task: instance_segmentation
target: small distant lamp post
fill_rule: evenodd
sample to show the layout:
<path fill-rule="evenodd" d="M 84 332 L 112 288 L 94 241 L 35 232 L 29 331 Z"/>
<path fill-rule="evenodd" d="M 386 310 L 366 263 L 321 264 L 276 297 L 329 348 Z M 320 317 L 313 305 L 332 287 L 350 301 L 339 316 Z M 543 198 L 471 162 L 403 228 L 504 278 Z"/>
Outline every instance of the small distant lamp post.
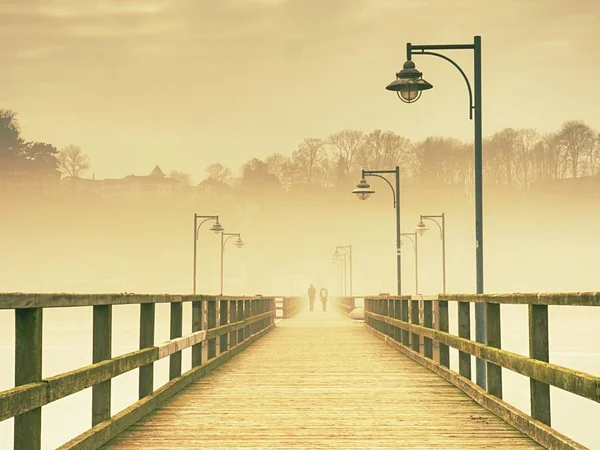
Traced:
<path fill-rule="evenodd" d="M 428 55 L 438 57 L 450 63 L 459 71 L 467 85 L 469 100 L 469 111 L 470 119 L 474 119 L 474 155 L 475 189 L 476 279 L 476 292 L 481 295 L 484 291 L 483 264 L 483 197 L 482 180 L 483 176 L 482 161 L 482 148 L 483 144 L 482 131 L 482 89 L 481 36 L 475 36 L 472 44 L 418 45 L 406 44 L 407 58 L 402 70 L 396 74 L 396 79 L 385 88 L 391 91 L 395 91 L 400 99 L 407 103 L 412 103 L 420 98 L 422 91 L 431 89 L 432 85 L 422 79 L 422 73 L 417 70 L 412 59 L 413 54 L 420 55 Z M 472 90 L 469 79 L 461 67 L 448 56 L 435 52 L 439 50 L 472 50 L 474 58 L 474 85 Z M 485 303 L 475 303 L 475 319 L 476 341 L 482 343 L 486 340 Z M 486 366 L 484 360 L 476 359 L 476 382 L 481 388 L 486 388 Z"/>
<path fill-rule="evenodd" d="M 347 280 L 346 276 L 347 272 L 347 256 L 346 252 L 340 253 L 336 247 L 336 249 L 333 255 L 333 260 L 341 261 L 342 276 L 341 274 L 342 282 L 342 286 L 341 295 L 346 297 L 347 291 Z"/>
<path fill-rule="evenodd" d="M 238 238 L 234 244 L 237 248 L 241 248 L 245 245 L 242 239 L 240 233 L 227 233 L 221 232 L 221 265 L 220 288 L 220 295 L 223 295 L 223 289 L 224 269 L 223 271 L 224 263 L 224 254 L 225 246 L 228 240 L 234 237 Z M 228 237 L 224 239 L 224 236 Z"/>
<path fill-rule="evenodd" d="M 362 176 L 360 181 L 356 186 L 352 193 L 357 195 L 360 200 L 366 200 L 375 192 L 366 181 L 365 177 L 370 176 L 381 178 L 388 184 L 392 191 L 393 197 L 393 203 L 396 214 L 396 240 L 397 246 L 396 250 L 397 262 L 397 294 L 401 296 L 401 262 L 400 247 L 401 243 L 400 234 L 400 179 L 399 166 L 396 166 L 394 170 L 362 170 Z M 387 178 L 381 175 L 383 174 L 394 174 L 395 178 L 395 189 Z"/>
<path fill-rule="evenodd" d="M 217 234 L 225 230 L 224 229 L 219 222 L 219 215 L 214 215 L 204 216 L 202 215 L 194 214 L 194 240 L 193 271 L 193 293 L 195 296 L 196 292 L 197 268 L 197 245 L 199 230 L 202 225 L 207 221 L 214 220 L 215 224 L 209 229 Z M 198 219 L 205 219 L 198 223 Z"/>
<path fill-rule="evenodd" d="M 419 295 L 419 288 L 418 265 L 418 240 L 417 231 L 412 233 L 402 233 L 400 238 L 405 237 L 411 241 L 413 245 L 414 253 L 415 275 L 415 295 Z M 402 246 L 402 240 L 401 243 Z"/>
<path fill-rule="evenodd" d="M 338 250 L 342 250 L 348 255 L 349 263 L 349 284 L 350 296 L 354 295 L 353 294 L 353 272 L 352 249 L 352 245 L 343 245 L 337 246 L 334 253 L 334 257 L 340 254 Z"/>
<path fill-rule="evenodd" d="M 425 220 L 429 220 L 435 223 L 439 228 L 440 232 L 440 236 L 442 243 L 442 278 L 443 286 L 442 293 L 446 294 L 446 258 L 445 225 L 445 214 L 443 213 L 440 215 L 421 215 L 420 220 L 415 229 L 419 236 L 423 236 L 428 229 L 423 221 Z M 439 221 L 435 219 L 440 219 L 440 223 Z"/>

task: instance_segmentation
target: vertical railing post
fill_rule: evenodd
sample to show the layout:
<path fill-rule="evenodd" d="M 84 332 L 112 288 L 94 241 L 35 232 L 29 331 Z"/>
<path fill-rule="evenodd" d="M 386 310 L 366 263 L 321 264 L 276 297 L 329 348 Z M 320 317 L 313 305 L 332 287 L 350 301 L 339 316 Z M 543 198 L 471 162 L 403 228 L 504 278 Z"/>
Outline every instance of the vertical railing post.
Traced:
<path fill-rule="evenodd" d="M 237 316 L 237 303 L 234 299 L 229 302 L 229 323 L 232 324 L 236 322 Z M 237 345 L 237 330 L 232 330 L 229 335 L 229 344 L 231 348 Z"/>
<path fill-rule="evenodd" d="M 529 304 L 529 352 L 530 358 L 546 362 L 549 362 L 549 338 L 548 305 L 535 305 Z M 551 412 L 550 389 L 548 384 L 530 378 L 530 393 L 531 417 L 551 427 Z"/>
<path fill-rule="evenodd" d="M 401 300 L 395 300 L 394 303 L 394 318 L 400 320 L 402 319 L 401 314 Z M 395 328 L 395 333 L 394 338 L 397 342 L 401 342 L 402 334 L 402 329 L 398 327 Z"/>
<path fill-rule="evenodd" d="M 241 300 L 237 302 L 237 321 L 239 322 L 244 320 L 244 301 Z M 241 343 L 245 340 L 244 333 L 244 329 L 243 327 L 237 330 L 238 336 L 237 343 Z"/>
<path fill-rule="evenodd" d="M 182 302 L 172 302 L 170 306 L 170 339 L 174 339 L 182 336 Z M 169 379 L 171 380 L 180 376 L 182 368 L 182 353 L 180 351 L 170 355 L 170 362 Z"/>
<path fill-rule="evenodd" d="M 386 317 L 390 318 L 394 316 L 394 307 L 395 305 L 394 300 L 390 299 L 389 298 L 386 302 Z M 394 338 L 396 330 L 395 326 L 389 323 L 388 328 L 388 335 L 392 338 Z"/>
<path fill-rule="evenodd" d="M 252 317 L 253 313 L 253 306 L 251 301 L 246 299 L 245 304 L 245 319 L 249 319 Z M 251 327 L 252 326 L 248 325 L 244 328 L 244 338 L 247 339 L 251 334 Z"/>
<path fill-rule="evenodd" d="M 424 327 L 429 328 L 433 328 L 433 306 L 431 300 L 423 300 L 424 320 Z M 433 359 L 433 342 L 431 338 L 425 337 L 424 340 L 424 356 L 428 358 Z"/>
<path fill-rule="evenodd" d="M 419 317 L 419 300 L 411 300 L 411 323 L 418 326 L 420 322 Z M 412 347 L 411 345 L 413 351 L 420 352 L 420 336 L 413 332 L 411 336 L 412 340 Z"/>
<path fill-rule="evenodd" d="M 228 321 L 228 300 L 221 300 L 220 302 L 219 321 L 219 325 L 222 326 L 227 325 Z M 219 354 L 226 352 L 228 348 L 228 333 L 224 333 L 220 335 L 219 344 Z"/>
<path fill-rule="evenodd" d="M 449 332 L 449 322 L 448 301 L 442 300 L 437 301 L 437 309 L 438 319 L 437 323 L 439 331 L 445 332 Z M 438 343 L 439 347 L 439 363 L 443 366 L 449 368 L 450 366 L 449 348 L 447 344 Z"/>
<path fill-rule="evenodd" d="M 409 321 L 409 304 L 408 300 L 401 300 L 401 320 L 408 324 Z M 408 347 L 409 345 L 409 332 L 406 330 L 402 330 L 402 344 Z"/>
<path fill-rule="evenodd" d="M 203 321 L 203 308 L 202 301 L 192 301 L 192 332 L 202 331 Z M 202 341 L 200 343 L 193 345 L 191 350 L 192 358 L 192 368 L 197 367 L 202 365 Z"/>
<path fill-rule="evenodd" d="M 39 308 L 15 309 L 15 387 L 30 383 L 39 382 L 42 378 L 42 350 L 43 328 L 43 309 Z M 41 427 L 42 407 L 14 416 L 14 450 L 39 450 L 41 446 Z"/>
<path fill-rule="evenodd" d="M 154 346 L 155 330 L 155 303 L 140 303 L 140 320 L 139 343 L 139 348 L 141 349 Z M 154 367 L 153 362 L 139 368 L 139 381 L 138 386 L 139 400 L 153 393 Z"/>
<path fill-rule="evenodd" d="M 500 308 L 500 304 L 496 303 L 485 303 L 486 345 L 495 348 L 501 348 L 501 329 Z M 502 367 L 487 361 L 487 392 L 497 397 L 502 398 Z"/>
<path fill-rule="evenodd" d="M 459 337 L 467 339 L 470 339 L 471 335 L 470 316 L 470 302 L 458 302 L 458 329 Z M 459 351 L 459 374 L 464 377 L 470 380 L 472 376 L 471 371 L 471 355 L 465 352 Z"/>
<path fill-rule="evenodd" d="M 217 314 L 216 299 L 212 297 L 211 301 L 207 301 L 207 330 L 210 330 L 216 328 L 217 318 Z M 215 337 L 208 340 L 207 349 L 207 359 L 210 360 L 216 356 L 216 337 Z"/>
<path fill-rule="evenodd" d="M 112 305 L 97 305 L 93 307 L 93 349 L 92 362 L 97 363 L 111 358 L 112 324 Z M 111 379 L 92 386 L 92 426 L 109 419 L 111 415 Z"/>

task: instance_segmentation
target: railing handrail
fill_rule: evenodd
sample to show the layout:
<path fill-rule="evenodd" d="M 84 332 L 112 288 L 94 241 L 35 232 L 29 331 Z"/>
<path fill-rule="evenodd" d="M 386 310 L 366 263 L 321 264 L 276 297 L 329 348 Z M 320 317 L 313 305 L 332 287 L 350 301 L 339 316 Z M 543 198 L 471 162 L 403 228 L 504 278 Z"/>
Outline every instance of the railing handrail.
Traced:
<path fill-rule="evenodd" d="M 110 293 L 98 294 L 54 293 L 0 293 L 0 310 L 32 308 L 78 307 L 109 305 L 176 303 L 203 301 L 221 301 L 271 299 L 280 298 L 284 296 L 228 296 L 199 294 L 195 295 L 189 294 L 180 295 L 170 294 L 159 294 Z"/>
<path fill-rule="evenodd" d="M 577 306 L 600 307 L 600 292 L 572 292 L 570 293 L 505 293 L 483 294 L 449 294 L 415 295 L 390 296 L 386 295 L 372 295 L 361 297 L 365 299 L 380 300 L 432 300 L 476 303 L 486 303 L 518 305 L 572 306 Z"/>

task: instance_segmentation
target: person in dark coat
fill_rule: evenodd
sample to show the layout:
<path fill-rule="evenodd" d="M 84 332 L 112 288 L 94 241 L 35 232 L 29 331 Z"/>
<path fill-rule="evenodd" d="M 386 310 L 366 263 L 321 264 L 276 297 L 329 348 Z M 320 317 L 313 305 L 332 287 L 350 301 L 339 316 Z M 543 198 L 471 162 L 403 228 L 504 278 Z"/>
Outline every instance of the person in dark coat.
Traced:
<path fill-rule="evenodd" d="M 310 311 L 314 311 L 314 305 L 316 294 L 316 288 L 311 284 L 308 290 L 309 304 Z"/>

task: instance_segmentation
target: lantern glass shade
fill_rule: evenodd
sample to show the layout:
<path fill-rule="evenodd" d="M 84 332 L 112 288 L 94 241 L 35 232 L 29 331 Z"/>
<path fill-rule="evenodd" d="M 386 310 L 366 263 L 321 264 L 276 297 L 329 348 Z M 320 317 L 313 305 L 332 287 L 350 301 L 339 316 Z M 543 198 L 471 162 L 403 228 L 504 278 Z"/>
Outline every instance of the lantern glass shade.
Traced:
<path fill-rule="evenodd" d="M 356 187 L 352 192 L 352 193 L 357 195 L 357 197 L 361 200 L 365 200 L 369 198 L 371 194 L 375 193 L 375 191 L 371 189 L 370 185 L 368 184 L 364 178 L 360 180 L 360 181 L 356 186 Z"/>
<path fill-rule="evenodd" d="M 422 220 L 420 220 L 415 229 L 415 231 L 420 235 L 418 236 L 423 236 L 424 234 L 428 229 Z"/>
<path fill-rule="evenodd" d="M 211 227 L 211 231 L 215 232 L 215 234 L 217 234 L 223 231 L 224 231 L 224 229 L 218 220 L 217 220 L 213 226 Z"/>

